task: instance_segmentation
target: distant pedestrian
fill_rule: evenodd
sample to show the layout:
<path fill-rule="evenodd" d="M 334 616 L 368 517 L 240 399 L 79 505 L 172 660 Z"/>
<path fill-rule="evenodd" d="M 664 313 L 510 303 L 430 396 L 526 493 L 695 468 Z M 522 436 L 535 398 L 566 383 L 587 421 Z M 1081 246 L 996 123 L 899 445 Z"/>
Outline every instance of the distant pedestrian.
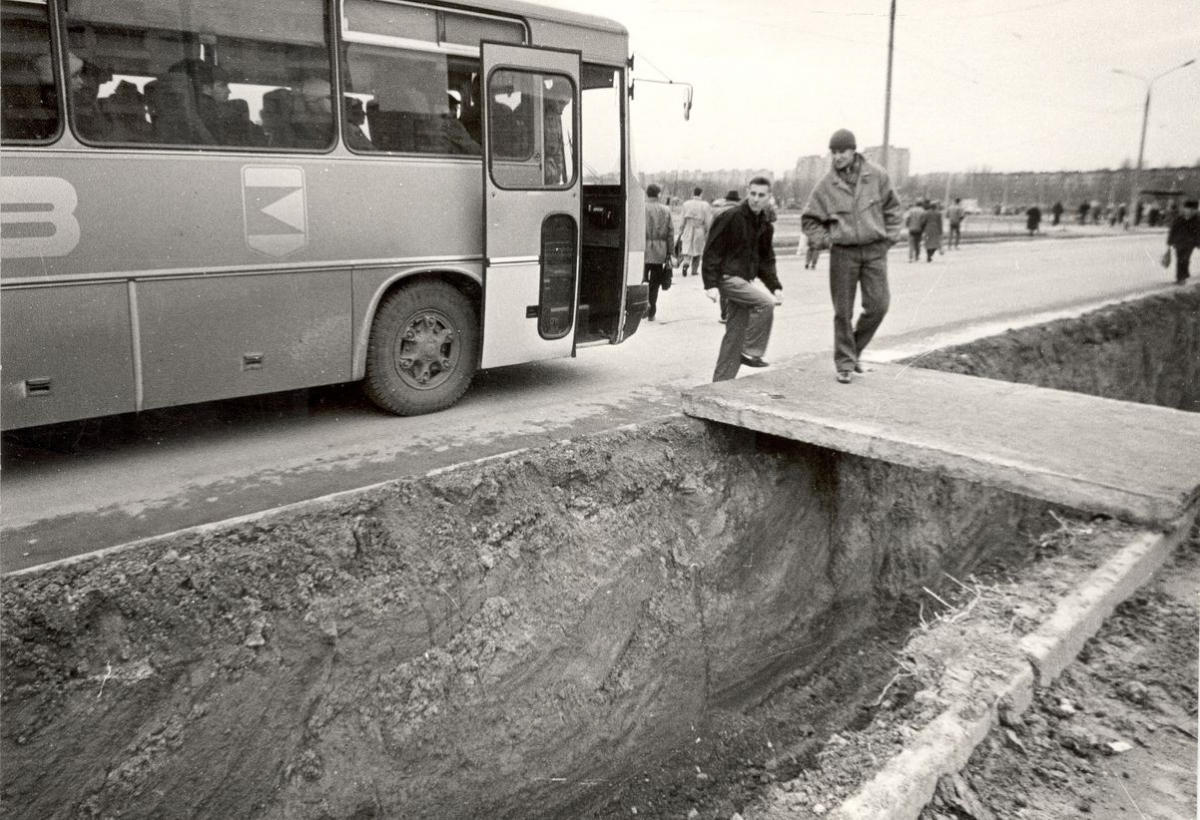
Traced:
<path fill-rule="evenodd" d="M 1090 211 L 1092 215 L 1093 224 L 1098 225 L 1100 224 L 1102 217 L 1102 210 L 1100 200 L 1092 200 L 1090 204 Z"/>
<path fill-rule="evenodd" d="M 645 219 L 646 233 L 643 281 L 649 283 L 647 321 L 656 321 L 658 296 L 660 290 L 668 290 L 671 285 L 671 272 L 670 257 L 674 242 L 673 236 L 674 232 L 673 223 L 669 207 L 659 201 L 660 187 L 656 184 L 650 184 L 646 190 L 647 198 Z"/>
<path fill-rule="evenodd" d="M 918 200 L 904 213 L 904 222 L 909 234 L 909 262 L 919 261 L 921 253 L 921 240 L 924 230 L 926 213 L 922 201 Z"/>
<path fill-rule="evenodd" d="M 1200 243 L 1200 214 L 1197 213 L 1198 203 L 1197 199 L 1190 199 L 1185 201 L 1181 212 L 1171 225 L 1167 237 L 1168 252 L 1174 250 L 1176 265 L 1176 284 L 1184 284 L 1190 276 L 1189 266 L 1191 254 Z"/>
<path fill-rule="evenodd" d="M 1040 208 L 1036 205 L 1032 205 L 1026 212 L 1027 219 L 1026 224 L 1026 228 L 1030 236 L 1038 233 L 1042 214 Z"/>
<path fill-rule="evenodd" d="M 965 210 L 961 204 L 961 198 L 956 198 L 954 204 L 947 208 L 946 215 L 949 228 L 948 245 L 950 249 L 958 249 L 961 237 L 961 225 L 966 216 Z"/>
<path fill-rule="evenodd" d="M 850 383 L 853 372 L 863 372 L 858 359 L 871 340 L 887 312 L 890 300 L 887 276 L 887 251 L 899 239 L 902 228 L 901 207 L 885 170 L 857 153 L 854 134 L 842 128 L 832 135 L 829 145 L 832 152 L 832 169 L 817 183 L 802 214 L 802 230 L 817 248 L 830 248 L 830 285 L 834 311 L 834 359 L 838 382 Z M 855 297 L 861 285 L 863 308 L 855 326 L 853 320 Z"/>
<path fill-rule="evenodd" d="M 1052 217 L 1052 226 L 1058 226 L 1060 223 L 1061 216 L 1064 210 L 1064 207 L 1060 201 L 1056 201 L 1051 209 Z"/>
<path fill-rule="evenodd" d="M 681 214 L 680 247 L 679 255 L 682 266 L 682 277 L 687 277 L 690 270 L 699 276 L 702 255 L 704 251 L 707 234 L 712 222 L 713 214 L 713 207 L 700 197 L 704 190 L 700 187 L 694 187 L 692 198 L 684 203 Z"/>
<path fill-rule="evenodd" d="M 1123 202 L 1117 206 L 1117 222 L 1127 229 L 1128 226 L 1126 223 L 1127 207 Z"/>
<path fill-rule="evenodd" d="M 1088 212 L 1090 208 L 1090 204 L 1088 201 L 1084 201 L 1079 205 L 1078 214 L 1079 224 L 1084 226 L 1087 222 Z"/>
<path fill-rule="evenodd" d="M 806 240 L 805 245 L 805 269 L 816 269 L 820 256 L 820 249 L 812 244 L 812 242 Z"/>
<path fill-rule="evenodd" d="M 778 280 L 773 245 L 774 230 L 767 211 L 771 183 L 766 177 L 756 176 L 749 181 L 744 202 L 716 215 L 708 235 L 701 272 L 706 293 L 714 302 L 722 295 L 728 302 L 726 327 L 713 376 L 713 382 L 735 378 L 742 364 L 752 367 L 764 367 L 768 364 L 763 358 L 770 336 L 775 305 L 782 303 L 782 288 Z M 771 293 L 754 283 L 759 278 Z"/>
<path fill-rule="evenodd" d="M 927 262 L 932 262 L 933 257 L 940 250 L 943 233 L 943 223 L 939 203 L 933 200 L 925 214 L 925 225 L 922 237 L 927 255 Z"/>

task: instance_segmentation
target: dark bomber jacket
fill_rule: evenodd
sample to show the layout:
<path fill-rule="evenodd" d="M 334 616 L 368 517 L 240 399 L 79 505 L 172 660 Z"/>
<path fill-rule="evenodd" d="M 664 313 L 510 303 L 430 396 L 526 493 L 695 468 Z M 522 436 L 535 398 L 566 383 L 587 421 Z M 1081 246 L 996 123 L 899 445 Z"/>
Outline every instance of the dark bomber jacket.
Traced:
<path fill-rule="evenodd" d="M 771 292 L 782 290 L 776 272 L 776 263 L 773 247 L 773 226 L 765 211 L 755 214 L 744 200 L 738 206 L 722 212 L 715 217 L 705 245 L 701 272 L 705 289 L 715 288 L 724 276 L 737 276 L 750 281 L 760 277 Z"/>

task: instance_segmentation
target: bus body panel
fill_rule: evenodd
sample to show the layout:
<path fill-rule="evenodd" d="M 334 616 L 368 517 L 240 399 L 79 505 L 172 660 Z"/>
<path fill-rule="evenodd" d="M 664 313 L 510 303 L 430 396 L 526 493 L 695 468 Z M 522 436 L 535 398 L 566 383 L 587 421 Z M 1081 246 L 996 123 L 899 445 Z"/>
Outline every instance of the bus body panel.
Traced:
<path fill-rule="evenodd" d="M 0 299 L 0 335 L 4 358 L 0 376 L 4 427 L 12 428 L 133 411 L 137 402 L 128 285 L 124 282 L 91 282 L 62 287 L 23 287 L 6 289 Z"/>
<path fill-rule="evenodd" d="M 6 221 L 19 217 L 33 227 L 32 236 L 6 241 L 2 277 L 5 282 L 88 276 L 188 274 L 397 263 L 413 259 L 479 258 L 482 252 L 481 199 L 478 161 L 377 158 L 350 156 L 254 156 L 249 154 L 44 151 L 35 154 L 25 149 L 5 156 L 4 204 Z M 76 225 L 77 241 L 68 246 L 57 238 L 65 223 Z M 74 211 L 65 211 L 64 186 L 74 193 Z"/>
<path fill-rule="evenodd" d="M 137 283 L 137 311 L 144 390 L 142 409 L 257 394 L 350 380 L 351 374 L 351 328 L 350 271 L 307 271 L 300 275 L 284 273 L 172 278 Z"/>

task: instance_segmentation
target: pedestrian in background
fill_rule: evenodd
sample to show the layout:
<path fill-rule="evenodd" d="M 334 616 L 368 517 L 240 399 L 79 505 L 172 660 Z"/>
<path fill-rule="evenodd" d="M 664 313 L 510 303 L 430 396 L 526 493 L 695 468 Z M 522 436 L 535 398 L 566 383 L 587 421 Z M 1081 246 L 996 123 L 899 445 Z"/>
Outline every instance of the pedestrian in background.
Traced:
<path fill-rule="evenodd" d="M 767 211 L 770 194 L 770 182 L 766 177 L 756 176 L 748 184 L 744 202 L 715 215 L 703 255 L 702 278 L 708 297 L 714 301 L 723 296 L 728 302 L 726 327 L 713 377 L 714 382 L 735 378 L 742 364 L 752 367 L 765 367 L 768 363 L 763 359 L 772 329 L 774 306 L 782 303 L 782 288 L 778 280 L 773 245 L 773 226 Z M 761 280 L 771 294 L 756 284 L 755 279 Z"/>
<path fill-rule="evenodd" d="M 933 201 L 926 212 L 924 228 L 922 238 L 927 254 L 927 262 L 931 262 L 935 254 L 940 250 L 943 233 L 943 224 L 940 206 L 937 201 Z"/>
<path fill-rule="evenodd" d="M 1026 213 L 1027 218 L 1026 227 L 1030 237 L 1039 232 L 1040 223 L 1042 216 L 1040 208 L 1035 204 L 1028 209 Z"/>
<path fill-rule="evenodd" d="M 856 152 L 856 140 L 852 132 L 841 128 L 832 135 L 829 145 L 832 152 L 832 169 L 817 183 L 802 214 L 802 230 L 816 247 L 830 249 L 830 287 L 834 310 L 834 359 L 838 382 L 850 383 L 853 372 L 863 373 L 859 359 L 886 315 L 890 300 L 887 277 L 887 251 L 899 238 L 902 227 L 901 208 L 885 170 Z M 852 324 L 856 293 L 861 285 L 862 309 L 856 325 Z M 843 220 L 841 214 L 854 214 L 853 219 Z"/>
<path fill-rule="evenodd" d="M 1064 210 L 1064 207 L 1060 201 L 1056 201 L 1051 209 L 1052 217 L 1052 226 L 1058 226 L 1060 223 L 1061 216 Z"/>
<path fill-rule="evenodd" d="M 1192 253 L 1196 247 L 1200 245 L 1200 216 L 1197 212 L 1198 200 L 1190 199 L 1185 201 L 1181 212 L 1170 226 L 1167 237 L 1168 254 L 1172 249 L 1175 253 L 1176 267 L 1176 284 L 1183 285 L 1190 276 L 1189 264 Z"/>
<path fill-rule="evenodd" d="M 656 321 L 659 290 L 668 290 L 671 285 L 671 273 L 670 258 L 674 243 L 674 226 L 669 208 L 658 200 L 661 190 L 657 184 L 652 184 L 647 187 L 645 256 L 644 261 L 644 282 L 649 283 L 647 321 Z"/>
<path fill-rule="evenodd" d="M 961 237 L 961 224 L 965 217 L 965 210 L 961 204 L 961 198 L 956 198 L 954 203 L 947 208 L 946 215 L 949 228 L 948 245 L 951 249 L 958 249 Z"/>
<path fill-rule="evenodd" d="M 924 231 L 926 211 L 921 200 L 917 200 L 904 215 L 904 222 L 909 234 L 909 262 L 919 261 L 921 252 L 921 239 Z"/>
<path fill-rule="evenodd" d="M 704 190 L 700 187 L 694 187 L 692 198 L 683 204 L 681 215 L 680 244 L 679 258 L 682 265 L 682 276 L 687 277 L 690 270 L 699 276 L 702 255 L 704 251 L 707 234 L 712 222 L 713 214 L 712 206 L 700 197 Z"/>
<path fill-rule="evenodd" d="M 805 245 L 805 269 L 816 269 L 820 255 L 820 249 L 814 246 L 811 242 L 806 240 Z"/>

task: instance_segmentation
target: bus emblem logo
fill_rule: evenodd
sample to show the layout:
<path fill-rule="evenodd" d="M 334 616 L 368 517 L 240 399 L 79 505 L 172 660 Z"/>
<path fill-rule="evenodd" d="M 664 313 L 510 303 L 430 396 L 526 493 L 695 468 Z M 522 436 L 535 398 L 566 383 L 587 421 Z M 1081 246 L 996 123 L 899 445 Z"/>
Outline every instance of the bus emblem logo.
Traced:
<path fill-rule="evenodd" d="M 243 201 L 246 244 L 251 248 L 275 257 L 283 257 L 304 247 L 307 243 L 307 215 L 303 169 L 296 167 L 274 167 L 248 166 L 243 168 Z"/>

